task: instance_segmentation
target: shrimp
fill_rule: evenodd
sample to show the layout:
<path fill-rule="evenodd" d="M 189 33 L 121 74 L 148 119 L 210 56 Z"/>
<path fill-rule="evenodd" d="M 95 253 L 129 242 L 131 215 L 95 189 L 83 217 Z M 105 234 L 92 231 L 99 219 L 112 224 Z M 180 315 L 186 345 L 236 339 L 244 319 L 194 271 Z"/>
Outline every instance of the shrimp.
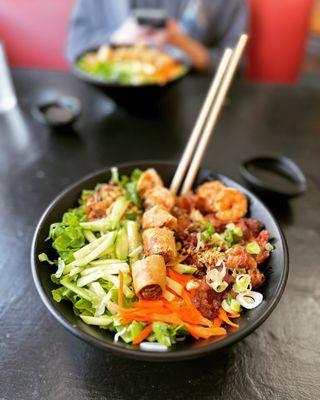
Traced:
<path fill-rule="evenodd" d="M 226 188 L 220 181 L 210 181 L 212 182 L 207 182 L 198 187 L 197 192 L 198 196 L 203 200 L 205 204 L 205 208 L 207 212 L 213 212 L 215 211 L 214 204 L 215 199 L 218 193 Z"/>
<path fill-rule="evenodd" d="M 247 212 L 248 208 L 248 204 L 246 196 L 244 195 L 236 189 L 232 188 L 226 188 L 219 191 L 218 192 L 213 202 L 213 208 L 216 213 L 215 215 L 217 219 L 225 222 L 238 220 L 239 218 L 244 217 Z"/>
<path fill-rule="evenodd" d="M 155 170 L 156 169 L 150 168 L 143 172 L 139 179 L 137 183 L 137 190 L 140 196 L 144 196 L 145 192 L 149 190 L 154 188 L 156 186 L 163 186 L 163 182 L 162 180 Z"/>

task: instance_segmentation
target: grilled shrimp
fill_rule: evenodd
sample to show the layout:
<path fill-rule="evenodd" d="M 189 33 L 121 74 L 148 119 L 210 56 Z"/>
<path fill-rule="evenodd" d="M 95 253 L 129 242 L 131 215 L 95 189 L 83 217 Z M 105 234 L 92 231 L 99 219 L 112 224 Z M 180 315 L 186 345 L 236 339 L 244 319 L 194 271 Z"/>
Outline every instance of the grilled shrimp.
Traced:
<path fill-rule="evenodd" d="M 247 199 L 245 195 L 233 188 L 225 188 L 219 191 L 216 196 L 213 203 L 213 208 L 216 213 L 215 217 L 222 221 L 233 221 L 237 220 L 242 217 L 247 213 L 248 205 Z"/>
<path fill-rule="evenodd" d="M 139 179 L 137 183 L 137 190 L 140 196 L 144 196 L 145 192 L 155 187 L 156 186 L 163 186 L 163 182 L 162 180 L 155 170 L 156 169 L 150 168 L 143 172 Z"/>
<path fill-rule="evenodd" d="M 214 202 L 216 197 L 218 193 L 226 188 L 220 181 L 210 181 L 212 182 L 207 182 L 198 187 L 197 192 L 200 197 L 204 200 L 205 206 L 207 212 L 213 212 L 215 211 L 214 206 Z"/>

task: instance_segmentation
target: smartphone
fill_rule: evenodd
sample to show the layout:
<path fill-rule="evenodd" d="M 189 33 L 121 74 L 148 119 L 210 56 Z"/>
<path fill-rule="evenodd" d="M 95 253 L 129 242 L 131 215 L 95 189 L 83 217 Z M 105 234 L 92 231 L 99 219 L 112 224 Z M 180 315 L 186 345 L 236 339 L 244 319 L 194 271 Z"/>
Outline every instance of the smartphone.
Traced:
<path fill-rule="evenodd" d="M 134 11 L 134 15 L 139 25 L 149 27 L 156 29 L 161 29 L 165 27 L 166 26 L 167 16 L 165 10 L 157 8 L 139 8 Z"/>

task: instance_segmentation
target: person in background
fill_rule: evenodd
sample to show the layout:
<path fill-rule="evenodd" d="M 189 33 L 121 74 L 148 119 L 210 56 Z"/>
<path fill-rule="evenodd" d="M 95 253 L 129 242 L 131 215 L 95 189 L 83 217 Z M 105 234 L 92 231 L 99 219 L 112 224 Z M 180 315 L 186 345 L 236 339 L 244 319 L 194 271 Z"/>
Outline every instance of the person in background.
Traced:
<path fill-rule="evenodd" d="M 246 31 L 248 15 L 246 0 L 95 0 L 77 0 L 72 16 L 70 30 L 67 45 L 67 56 L 72 63 L 84 52 L 108 43 L 121 44 L 128 44 L 141 43 L 164 46 L 168 45 L 179 48 L 187 55 L 195 69 L 203 71 L 215 66 L 218 62 L 224 49 L 229 46 L 234 47 L 240 34 Z M 162 9 L 168 17 L 164 28 L 156 29 L 140 25 L 133 16 L 134 10 L 143 8 L 153 8 Z"/>

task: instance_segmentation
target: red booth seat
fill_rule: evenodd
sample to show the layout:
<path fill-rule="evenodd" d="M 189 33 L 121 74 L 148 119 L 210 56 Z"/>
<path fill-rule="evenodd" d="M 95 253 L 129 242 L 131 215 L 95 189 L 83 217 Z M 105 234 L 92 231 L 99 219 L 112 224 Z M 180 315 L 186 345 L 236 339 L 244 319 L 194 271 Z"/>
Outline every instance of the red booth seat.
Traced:
<path fill-rule="evenodd" d="M 13 66 L 26 67 L 36 67 L 54 69 L 66 69 L 67 65 L 64 54 L 65 43 L 70 15 L 71 10 L 74 0 L 1 0 L 0 5 L 0 39 L 5 45 L 10 64 Z"/>

